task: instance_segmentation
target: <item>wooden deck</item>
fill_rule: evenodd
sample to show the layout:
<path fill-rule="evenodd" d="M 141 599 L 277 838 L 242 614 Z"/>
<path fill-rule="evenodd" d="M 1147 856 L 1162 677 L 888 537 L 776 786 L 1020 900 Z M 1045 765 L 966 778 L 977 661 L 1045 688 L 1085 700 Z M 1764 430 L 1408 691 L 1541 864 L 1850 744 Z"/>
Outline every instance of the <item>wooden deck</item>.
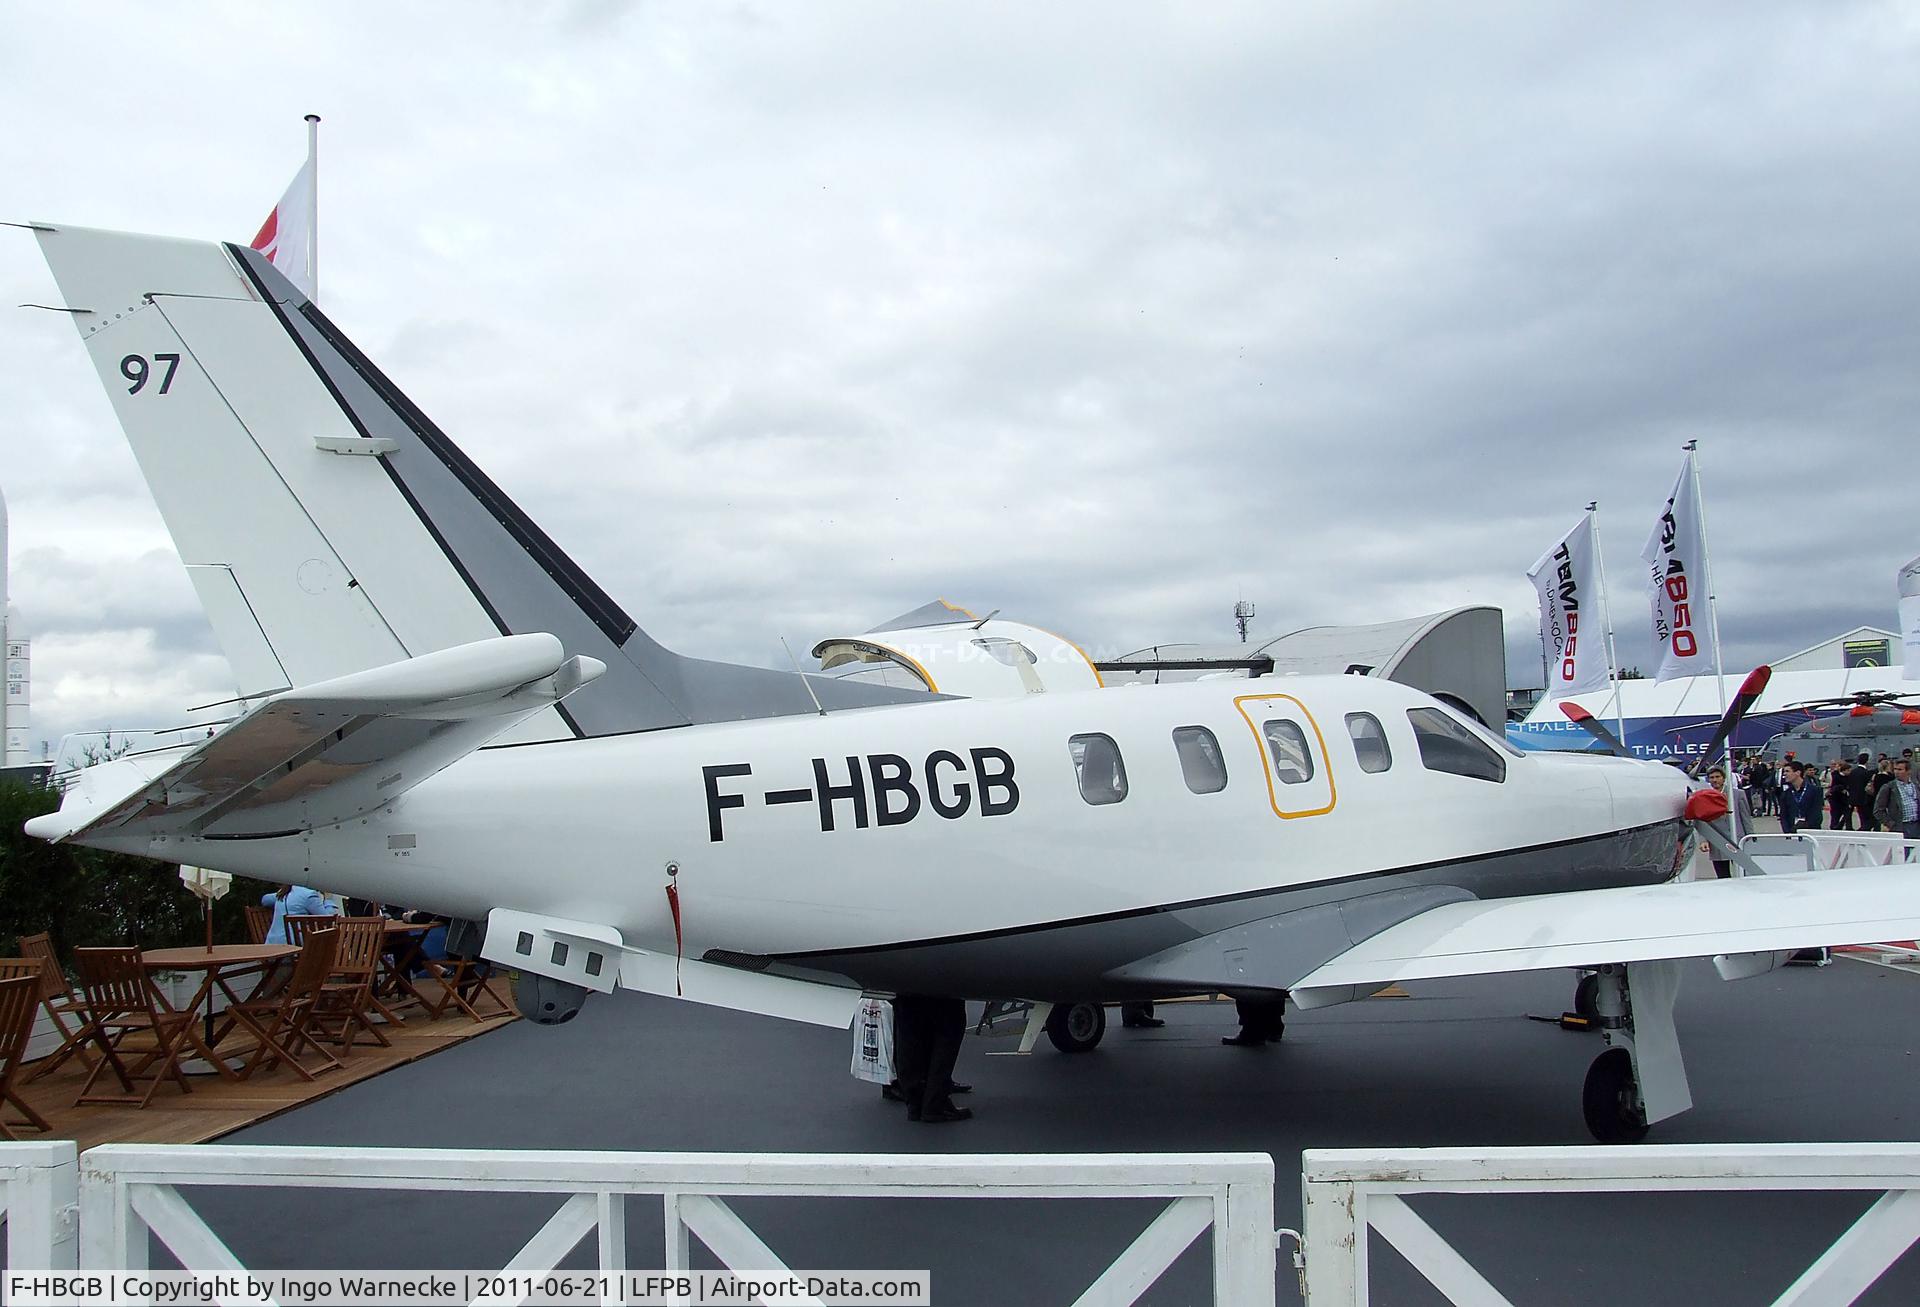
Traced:
<path fill-rule="evenodd" d="M 8 1107 L 3 1118 L 17 1139 L 73 1139 L 81 1150 L 103 1143 L 193 1143 L 211 1140 L 503 1026 L 518 1016 L 510 1010 L 493 1017 L 491 1002 L 479 1006 L 490 1018 L 478 1024 L 452 1007 L 440 1021 L 428 1021 L 417 1008 L 403 1012 L 399 1024 L 381 1026 L 394 1046 L 385 1049 L 362 1038 L 339 1070 L 324 1071 L 309 1083 L 282 1066 L 245 1081 L 232 1082 L 211 1074 L 188 1076 L 192 1091 L 184 1093 L 174 1083 L 160 1086 L 147 1108 L 113 1105 L 74 1106 L 87 1073 L 76 1057 L 50 1075 L 32 1081 L 33 1063 L 23 1067 L 15 1086 L 55 1127 L 47 1136 L 15 1122 L 18 1114 Z M 223 1052 L 250 1047 L 251 1040 L 231 1036 L 220 1045 Z M 115 1089 L 110 1074 L 96 1088 Z M 509 982 L 501 976 L 494 985 L 506 991 Z M 433 981 L 420 984 L 429 995 L 434 994 Z"/>

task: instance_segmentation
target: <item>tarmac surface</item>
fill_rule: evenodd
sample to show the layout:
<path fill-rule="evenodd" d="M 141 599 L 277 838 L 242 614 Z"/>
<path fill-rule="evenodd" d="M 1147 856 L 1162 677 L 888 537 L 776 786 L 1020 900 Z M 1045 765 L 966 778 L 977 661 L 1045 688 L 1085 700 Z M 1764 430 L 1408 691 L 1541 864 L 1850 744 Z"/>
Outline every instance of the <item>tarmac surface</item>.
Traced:
<path fill-rule="evenodd" d="M 1110 1030 L 1101 1047 L 1084 1055 L 986 1056 L 1013 1038 L 969 1038 L 960 1062 L 977 1118 L 955 1125 L 918 1126 L 849 1074 L 845 1033 L 629 994 L 591 1000 L 575 1022 L 551 1029 L 520 1022 L 229 1137 L 228 1143 L 650 1150 L 893 1152 L 1066 1152 L 1265 1151 L 1277 1161 L 1277 1224 L 1299 1226 L 1298 1158 L 1305 1147 L 1586 1144 L 1578 1091 L 1600 1038 L 1526 1020 L 1571 1005 L 1572 973 L 1550 972 L 1412 985 L 1413 994 L 1290 1016 L 1285 1043 L 1248 1051 L 1219 1044 L 1235 1027 L 1231 1004 L 1163 1004 L 1161 1031 Z M 1919 1140 L 1920 977 L 1845 960 L 1726 985 L 1704 963 L 1690 964 L 1677 1014 L 1697 1107 L 1654 1128 L 1651 1143 Z M 1413 1205 L 1515 1303 L 1769 1303 L 1871 1202 L 1872 1194 L 1432 1196 Z M 789 1265 L 802 1268 L 930 1268 L 936 1304 L 1070 1303 L 1154 1215 L 1156 1202 L 760 1199 L 736 1203 L 742 1216 Z M 558 1204 L 551 1197 L 298 1190 L 196 1190 L 189 1199 L 250 1268 L 456 1268 L 502 1265 Z M 1372 1245 L 1374 1303 L 1415 1304 L 1443 1301 L 1377 1236 Z M 1203 1237 L 1141 1301 L 1156 1304 L 1208 1302 L 1210 1257 Z M 657 1203 L 633 1200 L 628 1245 L 631 1266 L 659 1266 L 663 1247 Z M 1860 1302 L 1920 1302 L 1920 1253 L 1909 1252 Z M 1282 1249 L 1279 1301 L 1296 1302 L 1294 1276 Z M 591 1265 L 590 1246 L 566 1264 Z"/>

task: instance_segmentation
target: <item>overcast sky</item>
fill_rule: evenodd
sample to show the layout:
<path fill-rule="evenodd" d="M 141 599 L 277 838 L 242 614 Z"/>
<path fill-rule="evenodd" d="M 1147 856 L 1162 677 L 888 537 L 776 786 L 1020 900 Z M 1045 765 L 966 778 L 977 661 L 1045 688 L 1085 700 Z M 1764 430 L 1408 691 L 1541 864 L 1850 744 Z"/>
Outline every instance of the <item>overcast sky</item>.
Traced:
<path fill-rule="evenodd" d="M 1920 7 L 1910 3 L 1619 5 L 406 4 L 54 5 L 0 2 L 0 216 L 247 241 L 304 157 L 303 113 L 321 113 L 321 300 L 329 315 L 655 636 L 681 651 L 763 664 L 941 596 L 1050 627 L 1101 653 L 1163 640 L 1231 638 L 1234 600 L 1257 603 L 1256 632 L 1397 618 L 1475 602 L 1506 609 L 1511 682 L 1540 680 L 1528 565 L 1598 497 L 1623 663 L 1652 661 L 1636 557 L 1692 438 L 1699 438 L 1719 610 L 1731 668 L 1861 625 L 1894 626 L 1895 570 L 1918 551 L 1913 450 L 1920 377 Z M 13 306 L 58 295 L 29 233 L 0 228 L 0 484 L 11 507 L 12 593 L 34 634 L 35 739 L 93 726 L 157 726 L 232 690 L 222 659 L 68 319 Z"/>

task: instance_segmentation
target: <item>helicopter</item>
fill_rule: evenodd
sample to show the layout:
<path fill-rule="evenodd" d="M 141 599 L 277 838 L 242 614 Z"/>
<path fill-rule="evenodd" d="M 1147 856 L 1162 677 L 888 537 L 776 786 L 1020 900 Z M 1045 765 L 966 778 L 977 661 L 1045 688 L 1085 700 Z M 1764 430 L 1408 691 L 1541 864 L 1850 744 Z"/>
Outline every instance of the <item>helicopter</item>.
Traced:
<path fill-rule="evenodd" d="M 1809 718 L 1771 737 L 1759 751 L 1759 757 L 1776 764 L 1789 757 L 1802 762 L 1823 766 L 1842 758 L 1900 756 L 1901 750 L 1920 749 L 1920 692 L 1909 694 L 1869 689 L 1839 697 L 1806 701 L 1781 710 L 1782 714 L 1805 711 Z M 1845 709 L 1816 715 L 1820 710 Z"/>

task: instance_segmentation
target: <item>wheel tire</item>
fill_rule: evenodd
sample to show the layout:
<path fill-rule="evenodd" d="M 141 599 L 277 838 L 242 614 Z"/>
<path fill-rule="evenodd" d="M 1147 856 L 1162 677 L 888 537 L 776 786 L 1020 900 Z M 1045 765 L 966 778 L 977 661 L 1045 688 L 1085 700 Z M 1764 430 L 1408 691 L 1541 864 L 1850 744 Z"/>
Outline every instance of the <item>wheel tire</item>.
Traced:
<path fill-rule="evenodd" d="M 1047 1019 L 1046 1032 L 1055 1049 L 1065 1053 L 1082 1053 L 1092 1050 L 1102 1041 L 1106 1028 L 1106 1014 L 1103 1006 L 1094 1002 L 1055 1006 Z"/>
<path fill-rule="evenodd" d="M 1597 1006 L 1597 996 L 1599 985 L 1599 977 L 1597 973 L 1591 973 L 1583 976 L 1578 982 L 1574 994 L 1573 1009 L 1576 1014 L 1590 1021 L 1597 1021 L 1599 1017 Z"/>
<path fill-rule="evenodd" d="M 1593 1061 L 1585 1079 L 1582 1096 L 1583 1114 L 1590 1133 L 1602 1144 L 1638 1143 L 1648 1134 L 1648 1125 L 1635 1101 L 1637 1096 L 1631 1056 L 1625 1048 L 1608 1048 Z"/>

